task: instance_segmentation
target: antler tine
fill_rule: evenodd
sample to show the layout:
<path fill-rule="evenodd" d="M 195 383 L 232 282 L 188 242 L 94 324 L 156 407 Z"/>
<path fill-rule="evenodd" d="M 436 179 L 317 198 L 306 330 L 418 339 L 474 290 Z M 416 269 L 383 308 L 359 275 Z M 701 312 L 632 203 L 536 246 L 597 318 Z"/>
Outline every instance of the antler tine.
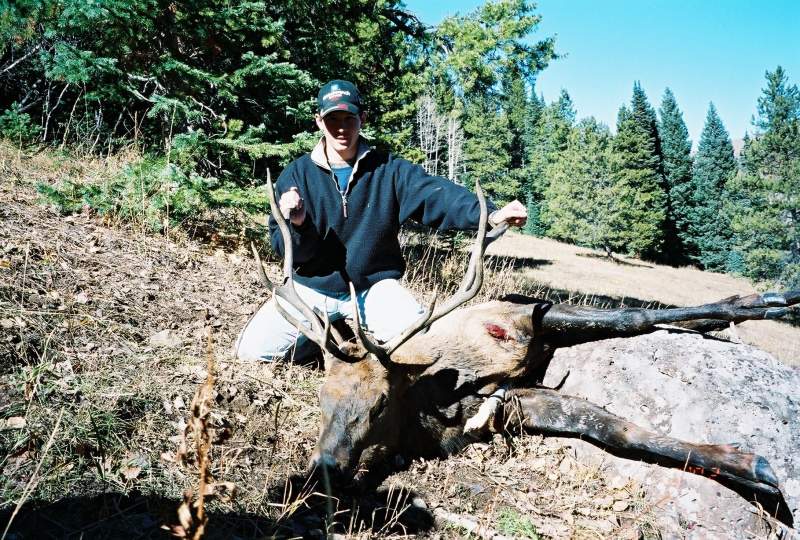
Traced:
<path fill-rule="evenodd" d="M 508 230 L 509 226 L 508 224 L 504 222 L 497 226 L 487 233 L 486 237 L 483 242 L 484 246 L 484 253 L 485 255 L 485 250 L 490 244 L 498 239 Z M 458 293 L 468 289 L 473 285 L 475 277 L 475 267 L 470 264 L 460 285 L 459 284 Z"/>
<path fill-rule="evenodd" d="M 448 301 L 437 310 L 432 319 L 437 320 L 475 297 L 482 286 L 483 278 L 483 257 L 487 244 L 486 239 L 488 220 L 488 211 L 484 194 L 480 183 L 476 180 L 476 194 L 479 201 L 481 212 L 478 232 L 474 242 L 467 272 L 458 290 Z"/>
<path fill-rule="evenodd" d="M 486 230 L 488 223 L 488 212 L 483 191 L 479 181 L 476 181 L 476 194 L 478 198 L 481 209 L 481 221 L 479 225 L 478 233 L 474 242 L 467 270 L 457 290 L 456 295 L 462 294 L 473 287 L 477 273 L 480 267 L 482 281 L 482 261 L 483 255 L 488 244 L 495 240 L 506 231 L 508 227 L 506 222 L 491 231 L 490 236 L 487 237 Z M 480 259 L 481 264 L 478 264 L 476 257 Z M 479 289 L 483 281 L 477 285 Z"/>
<path fill-rule="evenodd" d="M 351 299 L 353 303 L 353 319 L 355 324 L 357 337 L 359 342 L 365 350 L 371 353 L 379 359 L 384 366 L 387 366 L 388 358 L 388 354 L 384 347 L 373 341 L 367 336 L 361 324 L 356 293 L 354 285 L 351 281 L 349 285 L 351 295 Z"/>
<path fill-rule="evenodd" d="M 252 253 L 256 261 L 259 277 L 263 285 L 267 287 L 268 290 L 274 294 L 276 294 L 276 287 L 268 277 L 263 267 L 263 263 L 253 242 L 251 242 L 250 245 Z M 302 323 L 290 314 L 279 304 L 279 303 L 275 303 L 278 310 L 290 323 L 298 328 L 302 328 L 303 327 Z M 328 324 L 327 317 L 327 313 L 326 316 L 325 323 Z"/>
<path fill-rule="evenodd" d="M 494 227 L 488 232 L 484 241 L 484 247 L 487 247 L 496 240 L 500 238 L 509 228 L 508 222 L 502 222 L 502 223 Z"/>
<path fill-rule="evenodd" d="M 327 313 L 322 311 L 315 307 L 313 310 L 318 316 L 321 319 L 330 325 L 330 332 L 333 344 L 338 347 L 346 341 L 342 335 L 330 321 L 329 317 Z"/>
<path fill-rule="evenodd" d="M 480 207 L 480 218 L 478 232 L 473 247 L 468 269 L 456 293 L 442 305 L 434 311 L 437 298 L 436 294 L 429 307 L 419 320 L 401 334 L 388 342 L 383 347 L 388 358 L 395 350 L 424 328 L 451 312 L 458 307 L 475 297 L 482 285 L 483 277 L 483 254 L 488 243 L 486 237 L 488 218 L 488 210 L 484 194 L 479 181 L 476 181 L 476 193 Z M 493 241 L 496 237 L 489 240 Z"/>
<path fill-rule="evenodd" d="M 507 222 L 502 222 L 487 232 L 483 241 L 483 251 L 479 256 L 484 257 L 486 248 L 492 243 L 504 235 L 508 230 L 510 226 Z M 469 289 L 474 283 L 476 267 L 472 262 L 472 254 L 470 263 L 458 290 L 460 292 Z M 477 246 L 477 244 L 473 248 L 473 255 Z"/>
<path fill-rule="evenodd" d="M 262 262 L 254 244 L 251 241 L 251 249 L 257 264 L 260 279 L 270 292 L 276 295 L 278 290 L 265 273 Z M 281 314 L 288 322 L 302 331 L 304 325 L 298 320 L 284 309 L 282 305 L 276 302 L 276 307 Z M 324 319 L 325 325 L 324 329 L 328 328 L 329 322 L 327 318 L 327 314 L 326 313 Z M 310 336 L 306 336 L 312 339 Z"/>
<path fill-rule="evenodd" d="M 311 328 L 303 324 L 284 309 L 280 302 L 276 302 L 277 309 L 286 319 L 308 338 L 325 350 L 330 350 L 330 321 L 326 314 L 322 319 L 315 313 L 313 309 L 301 299 L 295 288 L 292 276 L 293 258 L 293 251 L 290 231 L 287 223 L 276 203 L 274 189 L 271 178 L 271 172 L 267 170 L 267 194 L 269 199 L 272 217 L 276 222 L 281 233 L 284 245 L 283 284 L 278 287 L 273 287 L 276 296 L 285 300 L 302 314 L 305 319 L 309 321 Z M 262 274 L 264 273 L 259 260 L 259 266 Z"/>
<path fill-rule="evenodd" d="M 258 253 L 254 243 L 250 242 L 251 251 L 256 261 L 259 277 L 262 283 L 268 290 L 274 294 L 275 286 L 268 277 L 263 267 L 263 264 Z"/>
<path fill-rule="evenodd" d="M 509 228 L 508 222 L 504 222 L 492 228 L 487 234 L 483 242 L 484 254 L 487 247 L 492 243 L 500 238 Z M 473 281 L 475 277 L 475 272 L 474 267 L 470 264 L 464 278 L 463 278 L 458 290 L 461 291 L 468 289 L 473 285 Z"/>

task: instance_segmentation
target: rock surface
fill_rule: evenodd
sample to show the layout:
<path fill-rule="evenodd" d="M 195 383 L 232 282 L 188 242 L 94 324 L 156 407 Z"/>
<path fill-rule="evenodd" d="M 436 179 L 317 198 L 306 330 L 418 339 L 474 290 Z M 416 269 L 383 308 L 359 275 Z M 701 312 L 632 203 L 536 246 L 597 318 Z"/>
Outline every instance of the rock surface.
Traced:
<path fill-rule="evenodd" d="M 550 386 L 557 385 L 569 369 L 570 373 L 561 393 L 582 397 L 647 429 L 695 443 L 740 443 L 742 450 L 757 453 L 767 458 L 781 483 L 781 488 L 797 525 L 800 517 L 800 370 L 781 363 L 767 353 L 751 347 L 684 332 L 661 330 L 649 335 L 591 343 L 557 351 L 543 383 Z M 588 462 L 602 461 L 609 477 L 629 477 L 644 487 L 646 501 L 656 506 L 661 531 L 667 538 L 750 538 L 767 533 L 765 522 L 758 518 L 756 508 L 734 492 L 710 479 L 685 472 L 615 457 L 584 441 L 563 439 L 575 447 L 579 459 Z"/>

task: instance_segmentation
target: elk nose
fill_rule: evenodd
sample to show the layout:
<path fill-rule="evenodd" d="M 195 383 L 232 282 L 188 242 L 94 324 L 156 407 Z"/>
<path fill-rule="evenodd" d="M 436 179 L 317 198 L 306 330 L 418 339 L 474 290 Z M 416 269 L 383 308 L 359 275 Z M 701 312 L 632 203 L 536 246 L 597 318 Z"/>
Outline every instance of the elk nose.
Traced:
<path fill-rule="evenodd" d="M 328 475 L 329 479 L 335 483 L 343 481 L 346 476 L 346 472 L 342 464 L 337 461 L 335 457 L 327 453 L 322 453 L 313 457 L 310 464 L 313 474 L 324 475 Z"/>
<path fill-rule="evenodd" d="M 338 464 L 333 456 L 327 453 L 321 453 L 312 460 L 312 465 L 319 469 L 323 467 L 333 470 L 339 468 Z"/>

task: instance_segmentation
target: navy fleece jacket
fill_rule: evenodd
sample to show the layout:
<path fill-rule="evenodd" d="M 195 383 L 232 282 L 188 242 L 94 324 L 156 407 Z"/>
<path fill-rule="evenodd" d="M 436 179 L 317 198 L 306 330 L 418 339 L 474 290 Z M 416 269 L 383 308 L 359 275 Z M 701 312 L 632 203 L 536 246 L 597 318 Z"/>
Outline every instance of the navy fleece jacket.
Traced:
<path fill-rule="evenodd" d="M 352 281 L 358 291 L 364 290 L 383 279 L 398 279 L 404 274 L 405 268 L 398 237 L 401 224 L 410 219 L 440 230 L 473 230 L 477 228 L 480 212 L 476 196 L 465 188 L 443 178 L 428 175 L 423 168 L 408 161 L 376 150 L 368 150 L 358 161 L 346 192 L 342 194 L 330 170 L 314 161 L 309 153 L 289 164 L 278 179 L 275 192 L 277 198 L 292 187 L 296 187 L 304 201 L 307 214 L 304 223 L 300 227 L 291 226 L 295 277 L 296 281 L 314 289 L 334 294 L 349 291 L 348 282 Z M 284 252 L 283 240 L 274 220 L 271 216 L 269 221 L 272 244 L 281 256 Z M 488 202 L 490 213 L 496 207 Z"/>

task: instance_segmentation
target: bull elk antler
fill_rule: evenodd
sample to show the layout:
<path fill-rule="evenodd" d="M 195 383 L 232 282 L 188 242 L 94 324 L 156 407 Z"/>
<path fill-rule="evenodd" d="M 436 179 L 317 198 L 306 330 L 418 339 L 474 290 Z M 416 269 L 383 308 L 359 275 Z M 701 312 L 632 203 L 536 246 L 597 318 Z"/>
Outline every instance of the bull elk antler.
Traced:
<path fill-rule="evenodd" d="M 480 218 L 478 232 L 472 250 L 469 265 L 457 291 L 442 306 L 436 307 L 437 295 L 424 313 L 413 325 L 383 345 L 369 339 L 361 325 L 356 298 L 356 292 L 352 282 L 349 284 L 354 306 L 354 319 L 358 338 L 365 350 L 373 354 L 386 366 L 391 362 L 390 357 L 395 350 L 425 328 L 475 297 L 482 286 L 483 278 L 483 257 L 487 246 L 507 231 L 509 225 L 505 223 L 493 228 L 487 235 L 488 212 L 486 201 L 480 183 L 476 181 L 476 192 L 480 207 Z M 288 321 L 323 350 L 337 357 L 343 356 L 337 344 L 331 336 L 332 329 L 327 313 L 319 313 L 302 300 L 295 289 L 292 275 L 293 251 L 289 227 L 276 202 L 270 174 L 268 170 L 267 191 L 272 215 L 280 230 L 284 246 L 283 283 L 276 287 L 266 275 L 260 258 L 252 243 L 251 248 L 256 260 L 260 278 L 264 285 L 276 296 L 283 299 L 296 309 L 309 321 L 310 327 L 300 321 L 289 313 L 280 303 L 276 301 L 276 308 Z"/>
<path fill-rule="evenodd" d="M 433 300 L 420 318 L 404 331 L 384 344 L 376 343 L 367 336 L 360 323 L 357 306 L 354 310 L 354 317 L 358 337 L 365 349 L 374 355 L 384 364 L 388 363 L 393 352 L 415 335 L 452 311 L 475 297 L 481 288 L 483 281 L 483 257 L 487 246 L 502 235 L 508 229 L 508 224 L 504 222 L 487 234 L 488 212 L 485 197 L 480 182 L 476 181 L 476 193 L 480 207 L 480 214 L 478 232 L 472 250 L 468 268 L 456 292 L 442 305 L 436 307 L 438 295 L 434 294 Z M 355 298 L 355 287 L 350 283 L 351 296 Z"/>
<path fill-rule="evenodd" d="M 322 349 L 336 356 L 342 355 L 331 335 L 331 327 L 330 320 L 326 313 L 319 313 L 304 302 L 295 289 L 292 272 L 293 260 L 293 251 L 290 233 L 287 223 L 276 203 L 270 171 L 267 170 L 267 191 L 272 215 L 280 230 L 284 245 L 283 284 L 276 287 L 269 279 L 265 273 L 261 259 L 251 242 L 251 249 L 256 260 L 259 276 L 263 284 L 277 297 L 283 299 L 300 312 L 310 324 L 310 328 L 288 312 L 279 302 L 275 302 L 277 309 L 286 320 Z"/>

